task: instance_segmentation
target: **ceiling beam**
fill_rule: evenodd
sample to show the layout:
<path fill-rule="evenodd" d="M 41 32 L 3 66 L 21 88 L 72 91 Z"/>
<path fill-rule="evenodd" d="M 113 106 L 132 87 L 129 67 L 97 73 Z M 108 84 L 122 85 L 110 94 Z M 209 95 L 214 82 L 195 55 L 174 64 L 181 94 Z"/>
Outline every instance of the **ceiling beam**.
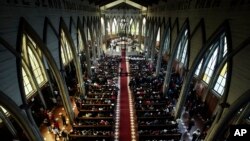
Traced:
<path fill-rule="evenodd" d="M 126 0 L 118 0 L 114 1 L 105 5 L 101 6 L 100 8 L 101 10 L 105 10 L 115 6 L 125 1 Z"/>
<path fill-rule="evenodd" d="M 125 3 L 126 3 L 141 10 L 143 11 L 147 10 L 147 7 L 141 5 L 130 0 L 126 0 L 128 1 L 125 0 Z"/>
<path fill-rule="evenodd" d="M 143 11 L 147 10 L 147 7 L 146 7 L 142 5 L 137 3 L 130 0 L 118 0 L 114 1 L 110 3 L 104 4 L 106 5 L 100 6 L 101 11 L 102 10 L 105 10 L 113 7 L 124 2 L 125 3 L 134 7 Z"/>

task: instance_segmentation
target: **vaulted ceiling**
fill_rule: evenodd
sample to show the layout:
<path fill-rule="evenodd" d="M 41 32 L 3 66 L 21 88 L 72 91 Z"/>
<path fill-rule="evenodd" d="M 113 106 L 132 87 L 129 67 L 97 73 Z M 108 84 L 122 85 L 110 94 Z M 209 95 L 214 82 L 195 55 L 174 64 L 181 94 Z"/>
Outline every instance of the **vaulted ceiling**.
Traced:
<path fill-rule="evenodd" d="M 111 9 L 126 9 L 124 10 L 129 9 L 137 10 L 139 9 L 133 6 L 123 2 L 124 3 L 121 3 L 109 8 L 109 9 L 113 10 Z"/>
<path fill-rule="evenodd" d="M 100 9 L 104 10 L 109 9 L 115 9 L 113 8 L 122 9 L 129 9 L 127 8 L 134 9 L 144 10 L 146 9 L 150 6 L 152 6 L 154 4 L 158 4 L 160 0 L 89 0 L 90 5 L 91 4 L 94 4 L 100 7 Z"/>
<path fill-rule="evenodd" d="M 152 6 L 154 4 L 158 4 L 159 0 L 124 0 L 124 2 L 127 1 L 131 1 L 136 3 L 145 7 Z M 100 7 L 113 2 L 118 1 L 116 0 L 89 0 L 90 3 L 94 3 L 96 5 L 100 6 Z"/>

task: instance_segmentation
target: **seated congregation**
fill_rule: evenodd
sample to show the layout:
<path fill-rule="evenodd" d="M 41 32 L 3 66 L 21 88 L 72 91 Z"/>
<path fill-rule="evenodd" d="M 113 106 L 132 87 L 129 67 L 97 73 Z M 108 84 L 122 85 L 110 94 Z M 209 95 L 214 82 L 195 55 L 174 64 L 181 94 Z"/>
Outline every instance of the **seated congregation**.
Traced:
<path fill-rule="evenodd" d="M 162 61 L 161 69 L 158 76 L 155 75 L 155 67 L 150 61 L 146 61 L 145 57 L 141 55 L 128 56 L 129 70 L 123 72 L 119 68 L 121 57 L 115 56 L 106 56 L 96 62 L 92 70 L 92 76 L 89 78 L 85 78 L 86 95 L 82 96 L 78 96 L 74 98 L 78 112 L 72 131 L 69 135 L 69 141 L 76 141 L 84 140 L 93 141 L 109 141 L 114 140 L 115 121 L 117 116 L 115 113 L 117 102 L 117 96 L 119 93 L 118 83 L 119 75 L 123 75 L 124 72 L 130 81 L 128 85 L 132 94 L 135 109 L 136 127 L 136 136 L 139 141 L 178 141 L 183 139 L 184 133 L 180 128 L 179 120 L 174 117 L 176 102 L 179 96 L 183 81 L 179 73 L 174 71 L 172 72 L 168 90 L 165 95 L 162 88 L 164 81 L 165 71 L 167 66 L 165 61 Z M 205 112 L 206 106 L 196 97 L 194 88 L 190 86 L 190 95 L 188 95 L 187 101 L 185 107 L 188 114 L 188 121 L 184 124 L 188 127 L 197 114 L 201 115 L 204 119 L 208 119 Z M 201 132 L 202 136 L 196 138 L 201 138 L 205 134 Z M 202 127 L 201 131 L 208 130 L 204 128 Z M 189 132 L 189 130 L 184 132 Z"/>
<path fill-rule="evenodd" d="M 133 94 L 135 105 L 138 127 L 138 135 L 139 141 L 143 141 L 148 140 L 146 141 L 170 140 L 174 140 L 179 141 L 182 135 L 178 129 L 178 125 L 173 116 L 173 103 L 171 99 L 164 97 L 162 90 L 162 87 L 164 79 L 163 72 L 161 72 L 159 76 L 156 77 L 153 73 L 154 68 L 150 64 L 150 63 L 146 61 L 144 57 L 138 55 L 131 57 L 129 61 L 130 63 L 131 80 L 129 84 L 131 90 Z"/>
<path fill-rule="evenodd" d="M 117 82 L 118 72 L 118 68 L 120 57 L 114 56 L 115 57 L 107 56 L 99 61 L 94 67 L 91 78 L 85 79 L 86 85 L 86 92 L 85 96 L 75 97 L 75 102 L 78 110 L 78 114 L 75 120 L 75 124 L 73 125 L 73 129 L 69 136 L 69 140 L 72 141 L 88 140 L 89 141 L 109 141 L 113 140 L 114 136 L 114 123 L 116 117 L 115 113 L 116 105 L 116 99 L 118 92 Z"/>

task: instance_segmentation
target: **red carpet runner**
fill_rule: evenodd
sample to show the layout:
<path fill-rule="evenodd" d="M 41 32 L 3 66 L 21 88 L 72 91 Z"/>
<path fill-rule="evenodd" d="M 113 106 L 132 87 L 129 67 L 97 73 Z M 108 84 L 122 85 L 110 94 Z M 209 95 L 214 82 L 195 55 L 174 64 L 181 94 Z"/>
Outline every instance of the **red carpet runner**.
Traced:
<path fill-rule="evenodd" d="M 130 117 L 129 104 L 128 89 L 127 76 L 123 75 L 122 75 L 120 79 L 120 119 L 119 136 L 119 141 L 131 141 L 131 134 L 130 121 Z M 126 50 L 124 49 L 122 49 L 122 56 L 121 67 L 123 72 L 127 72 L 126 63 Z"/>

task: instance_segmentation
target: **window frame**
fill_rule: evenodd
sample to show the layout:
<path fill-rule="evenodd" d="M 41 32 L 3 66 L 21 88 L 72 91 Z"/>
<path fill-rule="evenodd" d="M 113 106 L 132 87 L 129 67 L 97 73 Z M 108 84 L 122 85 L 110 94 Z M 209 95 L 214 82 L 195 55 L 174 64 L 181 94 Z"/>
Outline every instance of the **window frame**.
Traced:
<path fill-rule="evenodd" d="M 61 53 L 60 51 L 61 55 L 61 59 L 64 66 L 66 66 L 70 64 L 70 63 L 73 59 L 73 53 L 69 44 L 69 42 L 66 36 L 64 31 L 63 30 L 62 28 L 61 30 L 61 38 L 60 40 L 61 44 L 60 49 L 61 47 Z M 64 62 L 63 60 L 64 60 L 66 61 Z M 64 59 L 62 58 L 66 58 Z"/>
<path fill-rule="evenodd" d="M 218 66 L 223 59 L 224 58 L 225 58 L 229 51 L 229 46 L 228 48 L 229 43 L 224 41 L 228 41 L 229 40 L 227 34 L 224 32 L 222 32 L 215 38 L 209 46 L 210 46 L 204 58 L 203 57 L 201 62 L 200 60 L 200 64 L 202 61 L 201 69 L 197 76 L 196 72 L 198 68 L 197 67 L 194 75 L 198 78 L 201 78 L 202 82 L 207 85 L 211 85 L 212 86 L 211 89 L 213 93 L 217 96 L 221 97 L 224 94 L 227 83 L 229 67 L 229 62 L 226 63 L 227 65 L 225 76 L 221 77 L 221 71 L 220 74 L 218 76 L 214 76 L 214 74 Z M 214 65 L 211 72 L 211 64 L 210 62 L 212 58 L 215 60 Z M 216 81 L 211 82 L 212 77 L 216 77 L 215 79 Z M 222 79 L 225 84 L 222 87 L 222 81 Z M 207 75 L 208 75 L 206 78 L 204 78 L 206 74 Z M 210 63 L 209 69 L 208 71 L 208 66 Z M 207 79 L 206 81 L 207 77 L 209 77 L 208 81 Z M 220 78 L 221 80 L 220 82 L 218 82 Z M 209 76 L 210 73 L 212 75 L 210 76 Z M 216 54 L 214 53 L 217 52 Z M 212 83 L 214 84 L 209 84 Z M 209 74 L 208 72 L 209 70 Z"/>
<path fill-rule="evenodd" d="M 222 96 L 225 90 L 225 88 L 228 76 L 228 68 L 229 70 L 228 65 L 228 63 L 225 63 L 222 70 L 221 71 L 219 75 L 216 79 L 216 81 L 213 87 L 213 91 L 217 92 L 215 93 L 218 94 L 220 96 Z M 221 92 L 218 91 L 219 88 L 223 87 L 221 88 L 223 88 Z M 215 89 L 216 85 L 218 86 L 218 89 Z M 220 77 L 221 79 L 221 80 L 218 84 L 219 79 Z M 224 74 L 222 76 L 221 72 L 222 74 L 224 70 Z M 223 82 L 224 80 L 224 84 L 222 84 Z"/>
<path fill-rule="evenodd" d="M 24 32 L 21 36 L 22 38 L 22 42 L 21 46 L 22 50 L 22 64 L 27 63 L 26 64 L 29 66 L 23 65 L 22 65 L 21 70 L 23 85 L 25 94 L 28 99 L 32 97 L 37 91 L 37 89 L 34 81 L 36 81 L 36 82 L 40 88 L 44 86 L 48 81 L 47 74 L 46 76 L 44 64 L 42 62 L 42 55 L 40 49 L 32 38 L 29 34 Z M 25 83 L 29 81 L 29 85 L 32 87 L 32 90 L 27 93 L 26 92 L 25 88 L 26 90 L 27 83 Z M 29 73 L 30 69 L 26 67 L 30 67 L 32 70 L 34 77 L 36 80 L 33 80 L 30 75 L 33 75 Z M 24 77 L 26 77 L 28 81 L 24 82 Z M 38 73 L 35 72 L 38 72 L 33 70 L 39 70 L 39 75 L 37 76 Z M 24 76 L 24 74 L 25 72 L 26 76 Z M 42 78 L 42 79 L 39 78 L 43 77 Z"/>
<path fill-rule="evenodd" d="M 167 31 L 166 37 L 165 37 L 164 41 L 163 52 L 162 50 L 163 55 L 169 52 L 170 48 L 170 28 L 168 28 Z"/>
<path fill-rule="evenodd" d="M 189 51 L 189 41 L 188 37 L 189 35 L 189 31 L 187 27 L 182 34 L 182 36 L 178 43 L 177 48 L 177 52 L 175 56 L 175 58 L 178 62 L 182 64 L 186 67 L 188 58 L 189 56 L 188 51 L 189 53 L 188 49 Z M 185 51 L 185 55 L 184 53 Z"/>
<path fill-rule="evenodd" d="M 205 67 L 204 70 L 202 78 L 202 82 L 203 81 L 207 84 L 209 84 L 210 81 L 212 76 L 213 76 L 213 74 L 217 65 L 218 61 L 219 48 L 217 47 L 215 47 L 212 52 L 208 57 L 210 59 L 206 59 L 207 62 L 204 64 L 207 64 L 203 67 Z M 213 60 L 212 61 L 212 63 L 211 60 L 213 57 L 215 59 Z M 210 79 L 208 80 L 207 80 L 208 77 Z M 205 78 L 207 79 L 206 80 L 204 80 Z M 211 67 L 212 65 L 213 67 L 213 68 Z M 209 69 L 208 67 L 209 64 Z M 215 53 L 216 51 L 216 55 Z M 210 65 L 210 61 L 211 63 Z M 206 77 L 205 76 L 206 74 Z"/>

